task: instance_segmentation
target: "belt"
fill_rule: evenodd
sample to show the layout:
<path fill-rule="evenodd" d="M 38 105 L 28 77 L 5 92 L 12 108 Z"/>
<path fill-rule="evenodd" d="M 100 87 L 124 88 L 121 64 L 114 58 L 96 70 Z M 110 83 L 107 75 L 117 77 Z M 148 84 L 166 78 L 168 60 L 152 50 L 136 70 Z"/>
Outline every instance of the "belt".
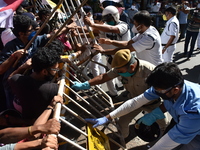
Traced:
<path fill-rule="evenodd" d="M 166 46 L 168 44 L 162 44 L 162 46 Z M 174 44 L 170 44 L 170 46 L 175 45 L 175 42 Z"/>

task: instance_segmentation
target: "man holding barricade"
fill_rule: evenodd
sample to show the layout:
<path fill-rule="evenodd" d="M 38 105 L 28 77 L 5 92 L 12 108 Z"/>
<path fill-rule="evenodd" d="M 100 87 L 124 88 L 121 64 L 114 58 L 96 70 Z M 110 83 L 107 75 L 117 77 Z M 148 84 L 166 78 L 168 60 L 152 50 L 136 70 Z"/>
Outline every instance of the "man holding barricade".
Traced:
<path fill-rule="evenodd" d="M 158 65 L 150 74 L 147 78 L 146 83 L 151 87 L 142 94 L 127 101 L 115 110 L 106 116 L 101 118 L 95 119 L 86 119 L 89 123 L 96 124 L 92 127 L 96 127 L 104 124 L 115 118 L 124 116 L 129 113 L 137 109 L 155 99 L 160 97 L 164 100 L 163 104 L 158 107 L 151 112 L 143 116 L 138 122 L 138 124 L 142 123 L 150 127 L 156 120 L 165 118 L 164 112 L 168 111 L 173 118 L 169 126 L 166 131 L 166 134 L 152 147 L 148 150 L 195 150 L 199 150 L 200 146 L 200 111 L 200 96 L 199 92 L 200 86 L 197 84 L 184 80 L 181 71 L 175 63 L 170 62 Z"/>
<path fill-rule="evenodd" d="M 146 61 L 140 60 L 134 57 L 134 55 L 127 49 L 122 49 L 117 52 L 116 52 L 112 61 L 111 65 L 113 68 L 106 73 L 96 77 L 90 80 L 83 83 L 75 82 L 74 81 L 74 85 L 71 87 L 77 90 L 89 89 L 91 86 L 104 83 L 110 80 L 119 76 L 123 77 L 122 78 L 122 82 L 124 86 L 128 92 L 127 97 L 123 97 L 123 100 L 127 100 L 143 93 L 148 87 L 148 86 L 145 82 L 145 80 L 154 68 L 155 66 L 152 64 Z M 161 104 L 161 99 L 157 98 L 156 99 L 140 107 L 134 111 L 124 116 L 119 119 L 119 125 L 121 129 L 122 133 L 125 138 L 129 135 L 129 127 L 128 125 L 134 117 L 138 115 L 141 111 L 145 111 L 150 112 Z M 166 120 L 159 120 L 158 122 L 162 131 L 164 131 L 167 125 Z"/>
<path fill-rule="evenodd" d="M 108 54 L 112 55 L 113 54 L 120 49 L 124 48 L 126 49 L 130 49 L 131 51 L 135 51 L 136 53 L 137 58 L 148 61 L 149 62 L 157 66 L 159 64 L 163 62 L 162 55 L 162 50 L 160 34 L 158 32 L 152 25 L 151 27 L 151 18 L 149 12 L 148 12 L 144 10 L 138 12 L 134 15 L 133 20 L 134 25 L 132 29 L 132 33 L 137 33 L 136 37 L 135 35 L 131 40 L 124 40 L 119 41 L 112 39 L 104 39 L 106 38 L 99 39 L 99 43 L 102 44 L 106 44 L 113 45 L 120 48 L 118 48 L 109 50 L 110 49 L 101 49 L 103 48 L 98 49 L 98 45 L 94 45 L 94 49 L 99 51 L 104 54 Z"/>
<path fill-rule="evenodd" d="M 98 31 L 99 33 L 99 37 L 102 38 L 111 39 L 119 41 L 125 41 L 130 40 L 130 33 L 129 26 L 128 24 L 124 22 L 119 20 L 119 13 L 118 9 L 114 6 L 108 6 L 103 10 L 102 15 L 102 21 L 106 22 L 103 24 L 98 24 L 94 23 L 87 17 L 85 17 L 85 24 L 87 24 L 92 27 L 94 31 Z M 117 91 L 115 88 L 115 83 L 112 79 L 112 81 L 107 82 L 107 86 L 109 90 L 109 94 L 112 98 L 113 97 L 117 96 Z M 110 65 L 112 60 L 112 55 L 107 55 L 107 64 L 108 68 L 112 68 L 111 67 Z M 116 48 L 115 46 L 111 45 L 103 44 L 102 47 L 107 48 L 105 49 Z"/>

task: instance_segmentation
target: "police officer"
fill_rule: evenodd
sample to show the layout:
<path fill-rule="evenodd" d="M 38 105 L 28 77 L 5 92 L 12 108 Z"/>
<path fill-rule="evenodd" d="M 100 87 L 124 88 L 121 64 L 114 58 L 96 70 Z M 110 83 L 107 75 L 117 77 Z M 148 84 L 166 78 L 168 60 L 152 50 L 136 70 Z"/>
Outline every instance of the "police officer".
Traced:
<path fill-rule="evenodd" d="M 162 57 L 162 50 L 160 34 L 158 32 L 152 25 L 151 27 L 151 17 L 148 11 L 143 10 L 138 12 L 134 15 L 133 20 L 134 25 L 132 29 L 132 33 L 136 33 L 138 34 L 131 39 L 132 40 L 120 41 L 105 39 L 103 39 L 103 38 L 99 40 L 99 43 L 104 44 L 108 44 L 113 45 L 120 48 L 130 49 L 131 51 L 135 51 L 136 53 L 137 58 L 148 61 L 149 62 L 155 65 L 157 65 L 163 62 Z M 117 51 L 120 49 L 114 49 L 110 50 L 106 49 L 107 50 L 98 49 L 99 47 L 95 45 L 94 44 L 94 48 L 102 53 L 107 54 L 113 54 Z"/>
<path fill-rule="evenodd" d="M 178 41 L 179 27 L 179 22 L 176 16 L 176 9 L 172 7 L 170 7 L 165 10 L 165 15 L 167 19 L 168 20 L 164 29 L 161 35 L 162 49 L 162 56 L 164 60 L 164 62 L 172 62 L 173 56 L 173 54 L 175 50 L 176 46 L 176 42 Z"/>
<path fill-rule="evenodd" d="M 106 22 L 104 24 L 100 24 L 94 23 L 87 17 L 85 17 L 85 24 L 87 24 L 93 28 L 94 32 L 96 31 L 99 33 L 99 37 L 101 38 L 112 39 L 119 41 L 126 41 L 130 40 L 130 34 L 129 25 L 118 18 L 120 18 L 118 9 L 114 6 L 106 6 L 102 13 L 102 21 Z M 109 90 L 109 95 L 113 97 L 117 96 L 117 91 L 115 88 L 115 81 L 119 82 L 117 80 L 113 80 L 106 83 Z M 110 64 L 112 60 L 112 56 L 111 55 L 107 55 L 108 57 L 107 61 L 107 65 L 109 69 L 111 68 Z M 116 46 L 104 44 L 105 45 L 101 45 L 106 49 L 111 49 L 116 48 Z M 118 84 L 117 82 L 116 84 Z"/>
<path fill-rule="evenodd" d="M 75 82 L 73 86 L 71 87 L 77 90 L 89 89 L 90 87 L 91 86 L 104 83 L 110 80 L 119 76 L 123 77 L 122 78 L 122 83 L 127 91 L 128 91 L 128 93 L 127 97 L 123 97 L 123 100 L 127 100 L 143 93 L 148 87 L 145 81 L 147 77 L 155 67 L 154 65 L 146 61 L 135 58 L 128 49 L 122 49 L 115 53 L 115 54 L 111 64 L 112 68 L 112 69 L 107 72 L 108 73 L 103 74 L 83 83 Z M 156 99 L 144 105 L 132 112 L 124 116 L 119 119 L 119 125 L 121 129 L 122 133 L 125 138 L 129 135 L 129 127 L 128 125 L 134 117 L 138 115 L 141 111 L 145 111 L 150 112 L 161 104 L 161 100 L 157 98 Z M 164 131 L 164 130 L 167 125 L 166 120 L 159 120 L 158 122 L 160 126 L 162 131 Z"/>

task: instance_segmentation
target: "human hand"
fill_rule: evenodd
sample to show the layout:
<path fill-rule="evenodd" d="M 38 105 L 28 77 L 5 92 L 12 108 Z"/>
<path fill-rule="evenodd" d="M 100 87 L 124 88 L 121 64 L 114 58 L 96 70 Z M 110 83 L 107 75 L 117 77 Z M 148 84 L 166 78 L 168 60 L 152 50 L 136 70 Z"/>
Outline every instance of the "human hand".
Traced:
<path fill-rule="evenodd" d="M 137 124 L 140 124 L 141 122 L 146 125 L 149 126 L 150 126 L 158 119 L 164 119 L 165 117 L 165 116 L 162 111 L 161 111 L 159 107 L 158 107 L 151 112 L 147 114 L 146 114 L 142 117 L 140 119 Z"/>
<path fill-rule="evenodd" d="M 105 51 L 100 45 L 96 44 L 94 44 L 93 46 L 92 44 L 92 49 L 93 49 L 101 53 L 105 52 Z"/>
<path fill-rule="evenodd" d="M 70 87 L 76 90 L 85 90 L 90 89 L 90 85 L 88 81 L 82 83 L 75 81 L 74 80 L 74 85 L 73 85 Z"/>
<path fill-rule="evenodd" d="M 41 132 L 47 134 L 58 134 L 60 130 L 61 126 L 60 127 L 60 122 L 54 118 L 49 120 L 44 124 L 39 125 L 39 127 L 38 127 Z"/>
<path fill-rule="evenodd" d="M 56 96 L 55 95 L 50 104 L 50 106 L 54 108 L 54 107 L 59 101 L 62 105 L 63 103 L 63 97 L 59 95 Z"/>
<path fill-rule="evenodd" d="M 52 149 L 58 149 L 58 141 L 56 136 L 52 135 L 48 135 L 41 140 L 41 144 L 40 144 L 42 149 L 43 148 L 46 150 L 49 148 Z"/>
<path fill-rule="evenodd" d="M 87 16 L 85 16 L 84 19 L 84 23 L 87 25 L 92 26 L 93 24 L 89 17 Z"/>
<path fill-rule="evenodd" d="M 109 121 L 105 116 L 100 118 L 94 119 L 92 119 L 88 118 L 84 120 L 89 123 L 94 124 L 93 127 L 94 128 L 101 125 L 105 124 Z"/>
<path fill-rule="evenodd" d="M 24 49 L 21 49 L 16 51 L 10 56 L 13 56 L 18 59 L 20 59 L 26 52 L 27 54 L 27 50 L 25 53 L 24 50 Z"/>
<path fill-rule="evenodd" d="M 100 38 L 99 40 L 98 38 L 98 43 L 103 44 L 111 45 L 111 40 L 110 39 Z"/>

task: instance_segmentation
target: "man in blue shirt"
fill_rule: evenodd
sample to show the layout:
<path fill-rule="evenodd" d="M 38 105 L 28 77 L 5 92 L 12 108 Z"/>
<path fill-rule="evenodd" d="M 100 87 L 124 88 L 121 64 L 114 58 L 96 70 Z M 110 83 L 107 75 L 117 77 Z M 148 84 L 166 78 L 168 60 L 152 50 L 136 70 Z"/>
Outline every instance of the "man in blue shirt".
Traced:
<path fill-rule="evenodd" d="M 146 114 L 140 119 L 138 123 L 142 123 L 149 126 L 153 124 L 157 119 L 164 119 L 164 112 L 168 111 L 173 119 L 171 122 L 170 126 L 173 126 L 166 133 L 150 150 L 169 150 L 173 149 L 186 150 L 198 150 L 200 147 L 200 92 L 200 85 L 184 80 L 180 70 L 176 64 L 171 62 L 169 63 L 164 63 L 157 66 L 148 77 L 146 81 L 150 88 L 140 95 L 134 98 L 129 100 L 123 104 L 115 110 L 106 116 L 101 118 L 95 119 L 86 119 L 89 123 L 95 124 L 94 127 L 101 125 L 115 118 L 120 117 L 134 110 L 152 100 L 156 98 L 161 97 L 164 101 L 164 103 L 150 113 Z"/>

